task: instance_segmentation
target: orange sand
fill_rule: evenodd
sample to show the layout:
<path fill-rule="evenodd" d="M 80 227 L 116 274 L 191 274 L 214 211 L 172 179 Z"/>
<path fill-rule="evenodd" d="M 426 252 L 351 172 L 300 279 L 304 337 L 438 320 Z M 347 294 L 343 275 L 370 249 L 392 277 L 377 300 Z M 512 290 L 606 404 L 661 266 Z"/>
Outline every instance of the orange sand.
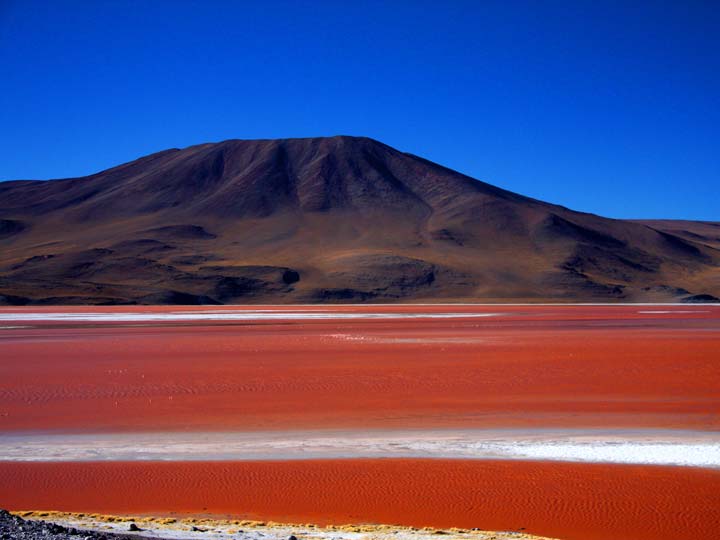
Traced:
<path fill-rule="evenodd" d="M 464 319 L 191 322 L 187 323 L 5 323 L 38 327 L 0 330 L 0 432 L 37 429 L 100 431 L 135 430 L 195 430 L 374 427 L 520 427 L 587 426 L 720 428 L 720 306 L 475 306 L 314 306 L 301 309 L 364 312 L 455 312 L 463 310 L 502 313 L 498 318 Z M 57 308 L 11 308 L 3 312 L 52 311 L 176 311 L 184 308 L 165 307 Z M 639 314 L 644 310 L 686 310 L 685 314 Z M 247 309 L 214 307 L 190 309 Z"/>
<path fill-rule="evenodd" d="M 664 540 L 717 538 L 720 527 L 720 471 L 685 468 L 558 463 L 426 460 L 330 460 L 322 461 L 261 462 L 69 463 L 0 463 L 0 502 L 12 509 L 52 509 L 72 511 L 137 514 L 209 514 L 293 522 L 338 523 L 387 523 L 446 528 L 451 526 L 497 530 L 517 530 L 570 540 Z"/>

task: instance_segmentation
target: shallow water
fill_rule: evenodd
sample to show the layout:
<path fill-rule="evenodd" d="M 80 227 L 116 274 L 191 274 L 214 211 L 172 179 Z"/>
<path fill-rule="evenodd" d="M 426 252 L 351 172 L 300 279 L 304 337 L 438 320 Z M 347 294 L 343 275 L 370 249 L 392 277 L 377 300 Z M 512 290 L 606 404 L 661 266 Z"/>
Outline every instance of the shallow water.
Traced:
<path fill-rule="evenodd" d="M 62 462 L 67 461 L 188 461 L 276 460 L 363 458 L 409 458 L 550 460 L 586 462 L 669 465 L 720 468 L 720 433 L 684 430 L 602 430 L 598 429 L 446 430 L 352 430 L 245 432 L 154 433 L 30 434 L 0 435 L 0 461 Z"/>
<path fill-rule="evenodd" d="M 251 518 L 334 523 L 387 521 L 406 524 L 511 529 L 577 540 L 619 538 L 658 540 L 685 537 L 709 538 L 720 529 L 720 514 L 716 502 L 720 481 L 720 306 L 527 306 L 394 306 L 23 308 L 0 309 L 0 498 L 10 508 L 112 512 L 231 514 Z"/>

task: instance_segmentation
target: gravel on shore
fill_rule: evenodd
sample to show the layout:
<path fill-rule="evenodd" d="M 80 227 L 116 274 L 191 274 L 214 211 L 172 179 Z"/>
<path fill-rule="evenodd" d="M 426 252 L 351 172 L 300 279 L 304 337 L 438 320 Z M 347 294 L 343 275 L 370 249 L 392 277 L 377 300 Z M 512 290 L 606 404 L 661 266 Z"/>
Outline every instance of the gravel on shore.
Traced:
<path fill-rule="evenodd" d="M 61 525 L 53 522 L 36 519 L 24 519 L 17 515 L 12 514 L 4 510 L 0 510 L 0 540 L 138 540 L 138 536 L 104 532 L 88 529 L 81 529 Z M 149 540 L 146 536 L 144 540 Z"/>
<path fill-rule="evenodd" d="M 436 540 L 440 535 L 446 540 L 544 540 L 539 537 L 517 532 L 496 532 L 461 529 L 440 530 L 431 528 L 418 528 L 388 525 L 339 525 L 322 527 L 310 524 L 285 524 L 272 522 L 183 517 L 145 517 L 111 516 L 99 514 L 30 511 L 10 513 L 0 509 L 0 540 L 212 540 Z"/>

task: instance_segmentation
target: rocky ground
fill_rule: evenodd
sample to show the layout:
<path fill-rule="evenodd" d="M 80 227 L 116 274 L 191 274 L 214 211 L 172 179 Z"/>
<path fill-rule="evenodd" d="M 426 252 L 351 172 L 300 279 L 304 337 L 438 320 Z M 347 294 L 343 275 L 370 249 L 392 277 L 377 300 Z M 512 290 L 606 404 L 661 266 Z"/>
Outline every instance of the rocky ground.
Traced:
<path fill-rule="evenodd" d="M 47 181 L 0 181 L 0 305 L 148 305 L 445 302 L 719 302 L 720 223 L 670 220 L 641 221 L 609 219 L 511 193 L 368 138 L 343 136 L 296 139 L 232 140 L 164 151 L 86 177 Z"/>
<path fill-rule="evenodd" d="M 428 528 L 414 528 L 383 525 L 353 525 L 320 527 L 313 525 L 294 525 L 269 522 L 206 519 L 198 518 L 162 518 L 144 517 L 140 518 L 54 512 L 22 512 L 15 515 L 0 509 L 0 540 L 214 540 L 386 540 L 436 540 L 439 535 L 448 540 L 543 540 L 538 537 L 515 532 L 493 532 L 460 529 L 440 530 Z"/>
<path fill-rule="evenodd" d="M 80 529 L 73 527 L 69 527 L 43 520 L 30 519 L 26 520 L 19 516 L 10 513 L 4 510 L 0 510 L 0 540 L 128 540 L 137 540 L 137 536 L 96 531 L 88 529 Z"/>

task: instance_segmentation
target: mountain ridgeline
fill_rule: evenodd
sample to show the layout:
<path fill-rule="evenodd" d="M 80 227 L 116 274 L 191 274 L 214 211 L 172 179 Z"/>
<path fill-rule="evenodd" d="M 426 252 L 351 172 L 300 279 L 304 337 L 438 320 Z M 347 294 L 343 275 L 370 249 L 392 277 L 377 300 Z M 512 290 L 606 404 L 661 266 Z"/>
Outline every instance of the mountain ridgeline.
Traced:
<path fill-rule="evenodd" d="M 720 222 L 614 220 L 575 211 L 506 191 L 368 138 L 334 137 L 274 140 L 234 140 L 160 152 L 87 177 L 45 181 L 13 181 L 0 183 L 0 304 L 175 304 L 365 302 L 611 302 L 716 301 L 720 294 Z"/>

